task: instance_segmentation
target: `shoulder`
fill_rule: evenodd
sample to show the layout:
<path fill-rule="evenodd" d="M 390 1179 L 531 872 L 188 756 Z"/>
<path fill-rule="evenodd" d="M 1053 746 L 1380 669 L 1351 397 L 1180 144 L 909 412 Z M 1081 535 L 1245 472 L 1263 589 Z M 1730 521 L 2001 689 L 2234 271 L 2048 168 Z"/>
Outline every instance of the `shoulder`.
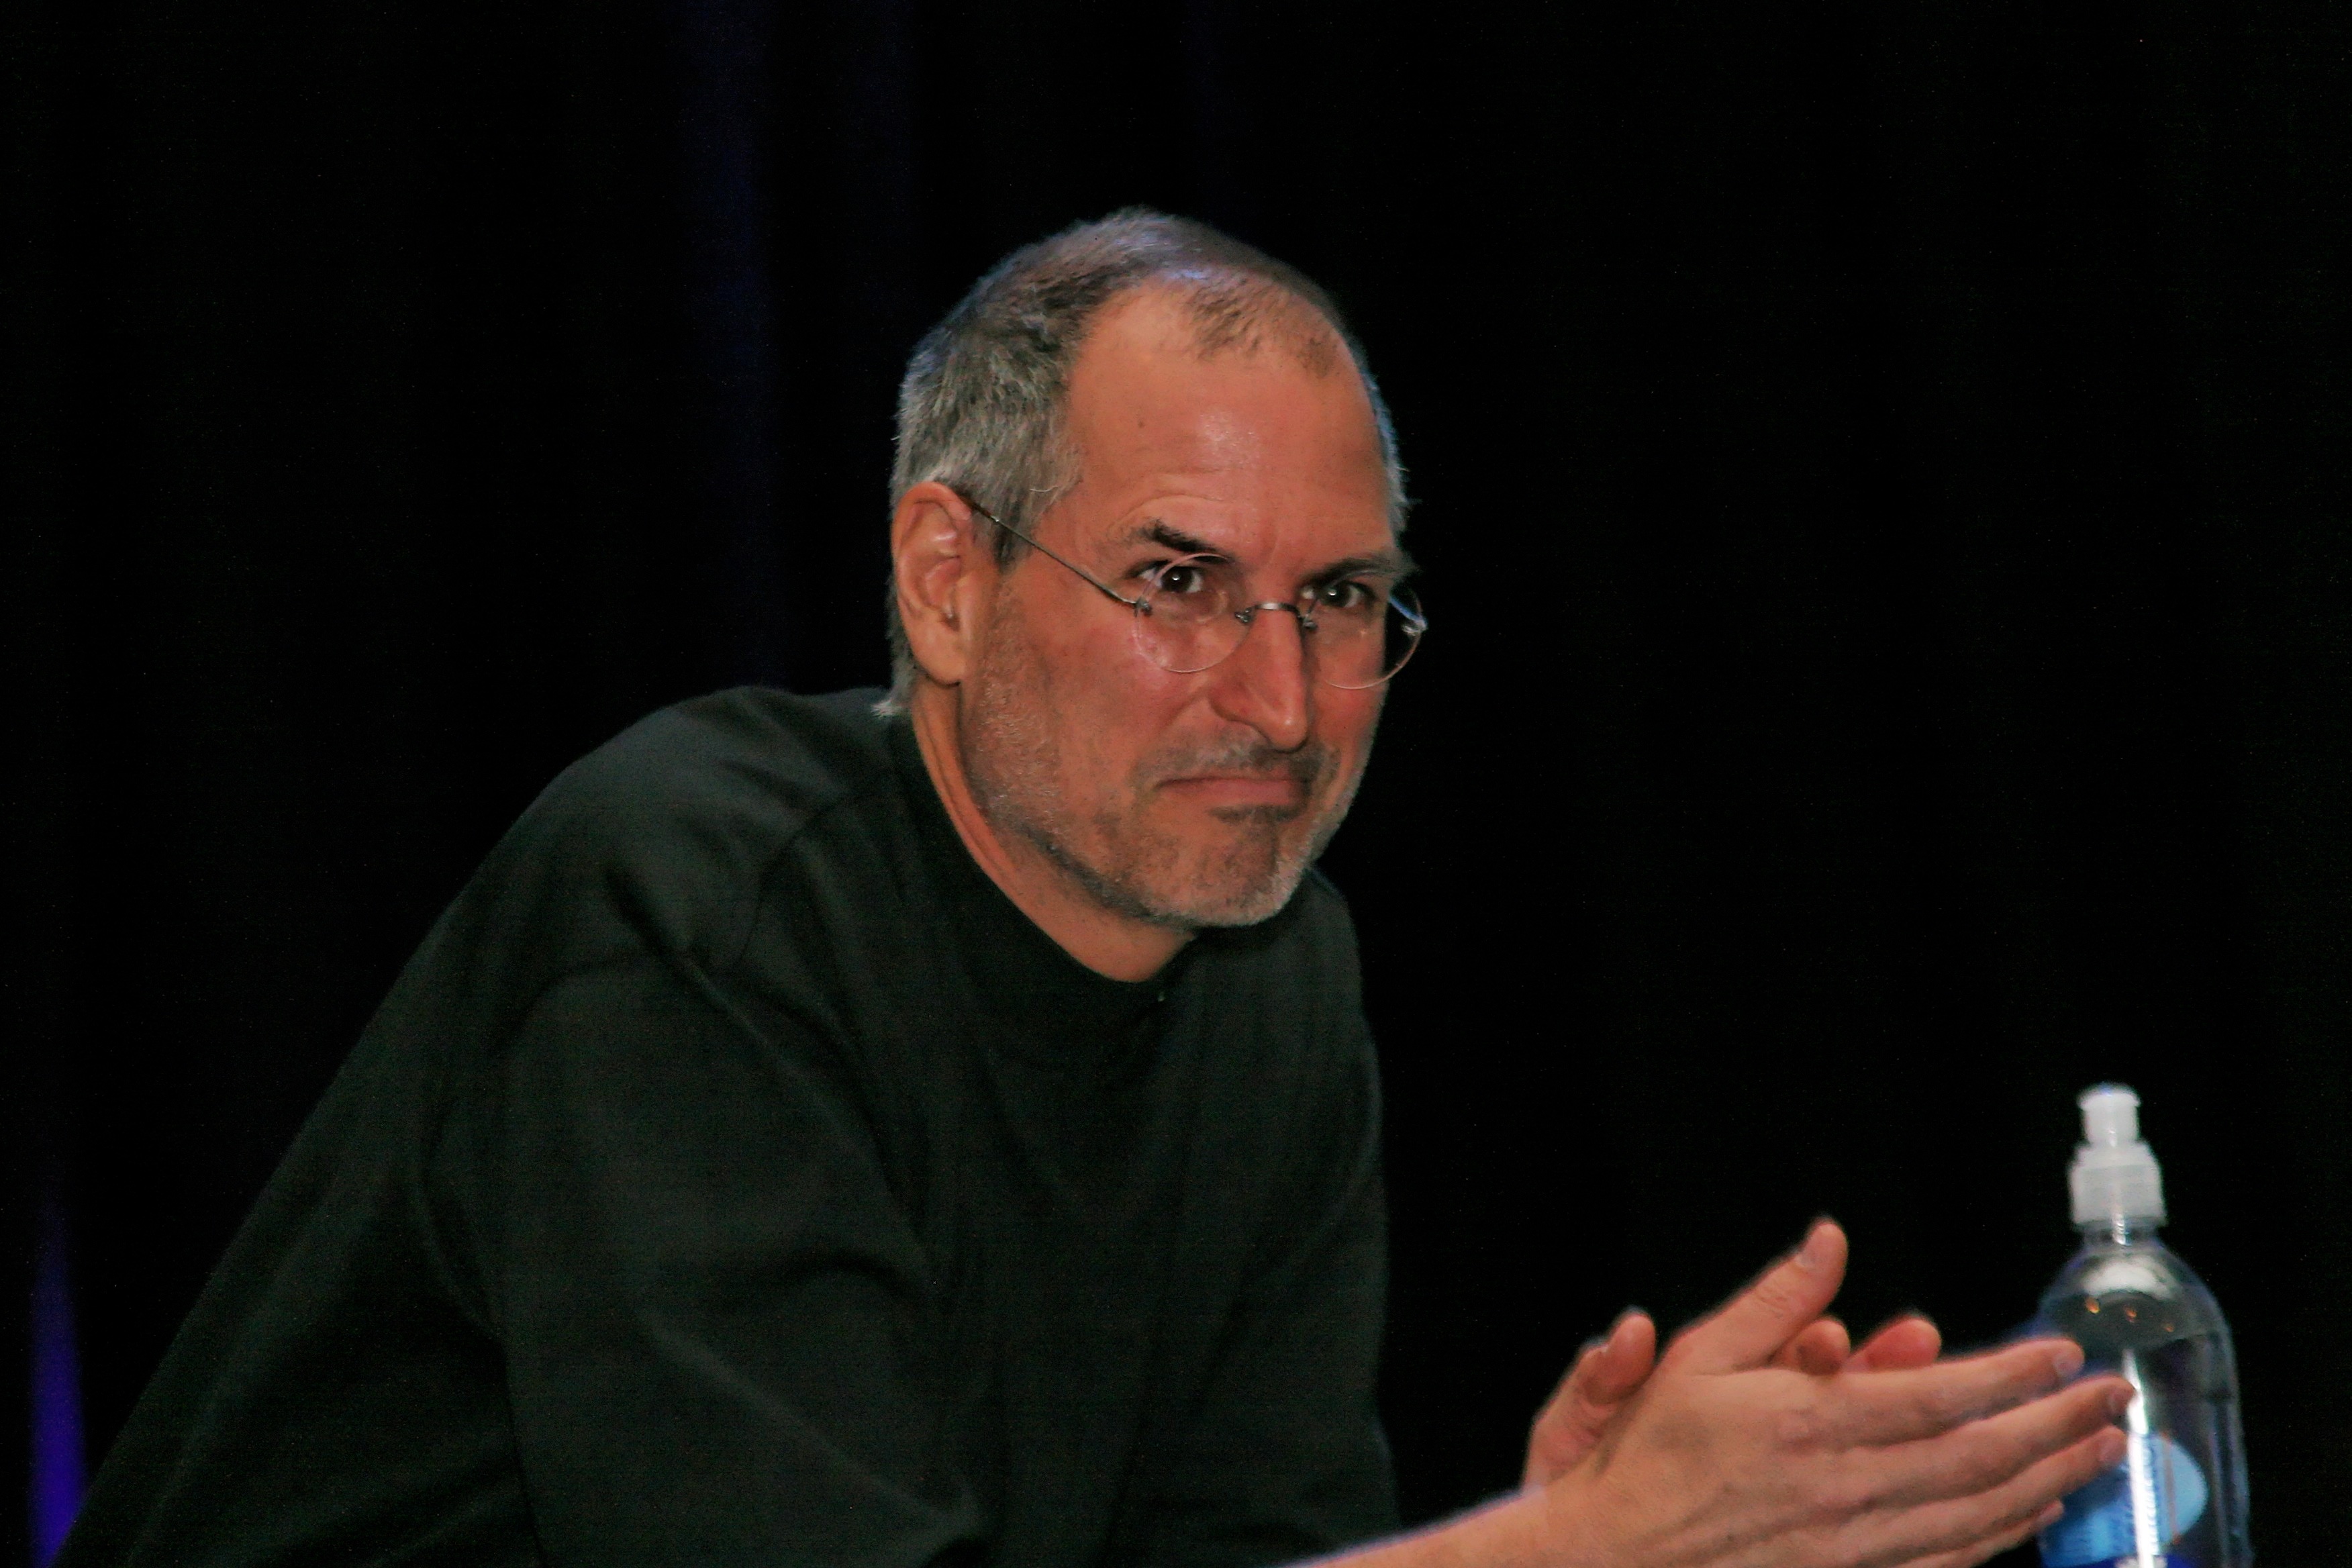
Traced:
<path fill-rule="evenodd" d="M 891 785 L 884 721 L 873 714 L 871 691 L 805 698 L 771 689 L 741 687 L 667 708 L 643 720 L 564 770 L 527 809 L 492 853 L 461 900 L 509 933 L 533 929 L 565 946 L 554 968 L 646 950 L 709 969 L 721 968 L 746 933 L 766 868 L 816 821 L 845 803 Z"/>
<path fill-rule="evenodd" d="M 693 838 L 709 841 L 712 833 L 763 838 L 790 831 L 888 770 L 884 721 L 871 713 L 872 692 L 853 691 L 812 698 L 745 686 L 658 710 L 562 771 L 526 812 L 516 826 L 591 839 Z"/>

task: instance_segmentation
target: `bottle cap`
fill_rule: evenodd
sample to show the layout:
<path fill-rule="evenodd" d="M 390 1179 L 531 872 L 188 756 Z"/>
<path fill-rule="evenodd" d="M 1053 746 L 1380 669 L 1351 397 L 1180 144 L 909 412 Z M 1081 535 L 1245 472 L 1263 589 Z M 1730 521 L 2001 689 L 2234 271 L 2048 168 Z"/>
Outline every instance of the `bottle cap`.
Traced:
<path fill-rule="evenodd" d="M 2084 1091 L 2077 1100 L 2083 1112 L 2084 1143 L 2077 1149 L 2070 1173 L 2073 1217 L 2077 1226 L 2114 1220 L 2145 1219 L 2161 1222 L 2165 1217 L 2160 1169 L 2148 1145 L 2139 1138 L 2137 1121 L 2138 1096 L 2126 1085 L 2101 1084 Z"/>

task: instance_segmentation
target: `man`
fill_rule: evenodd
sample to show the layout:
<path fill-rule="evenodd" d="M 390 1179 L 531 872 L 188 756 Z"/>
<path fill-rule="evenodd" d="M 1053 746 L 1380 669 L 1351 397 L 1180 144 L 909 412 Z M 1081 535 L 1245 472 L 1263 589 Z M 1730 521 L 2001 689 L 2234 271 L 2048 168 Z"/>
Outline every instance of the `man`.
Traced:
<path fill-rule="evenodd" d="M 919 348 L 903 393 L 892 534 L 897 681 L 887 700 L 730 692 L 657 715 L 568 771 L 524 816 L 426 940 L 262 1199 L 103 1469 L 67 1563 L 1272 1563 L 1355 1546 L 1394 1528 L 1372 1393 L 1383 1273 L 1375 1080 L 1346 910 L 1310 868 L 1361 776 L 1384 689 L 1423 631 L 1403 581 L 1401 484 L 1385 413 L 1334 308 L 1305 278 L 1198 225 L 1126 213 L 1015 254 Z M 1630 1318 L 1579 1363 L 1537 1425 L 1520 1491 L 1444 1527 L 1360 1548 L 1364 1563 L 1967 1563 L 2014 1541 L 2117 1453 L 2114 1380 L 2056 1390 L 2080 1362 L 2048 1342 L 1937 1365 L 1932 1329 L 1911 1321 L 1853 1353 L 1832 1319 L 1843 1238 L 1830 1226 L 1659 1358 L 1647 1320 Z"/>

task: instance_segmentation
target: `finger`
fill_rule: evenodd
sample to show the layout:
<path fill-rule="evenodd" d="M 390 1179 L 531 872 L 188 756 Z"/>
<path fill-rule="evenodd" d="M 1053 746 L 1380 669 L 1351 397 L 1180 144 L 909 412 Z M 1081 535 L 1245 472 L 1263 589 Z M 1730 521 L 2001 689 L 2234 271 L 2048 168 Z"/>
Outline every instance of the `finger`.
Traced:
<path fill-rule="evenodd" d="M 1654 1362 L 1655 1326 L 1646 1314 L 1633 1309 L 1622 1316 L 1606 1339 L 1587 1344 L 1538 1416 L 1531 1432 L 1522 1486 L 1540 1488 L 1568 1471 L 1598 1444 L 1612 1416 L 1647 1378 Z"/>
<path fill-rule="evenodd" d="M 1598 1351 L 1581 1390 L 1584 1397 L 1593 1404 L 1613 1405 L 1631 1396 L 1647 1378 L 1655 1362 L 1656 1331 L 1654 1320 L 1638 1310 L 1630 1310 L 1622 1316 Z"/>
<path fill-rule="evenodd" d="M 1831 1375 L 1846 1366 L 1852 1353 L 1850 1337 L 1844 1324 L 1833 1316 L 1825 1316 L 1808 1325 L 1770 1359 L 1773 1366 L 1816 1375 Z"/>
<path fill-rule="evenodd" d="M 2127 1404 L 2129 1386 L 2117 1378 L 2088 1379 L 2040 1400 L 1970 1424 L 1941 1436 L 1880 1450 L 1881 1455 L 1900 1460 L 1901 1479 L 1890 1474 L 1876 1492 L 1883 1504 L 1916 1505 L 1990 1492 L 2056 1455 L 2110 1431 Z"/>
<path fill-rule="evenodd" d="M 1932 1321 L 1920 1314 L 1906 1314 L 1889 1321 L 1872 1335 L 1849 1361 L 1850 1369 L 1859 1371 L 1910 1370 L 1932 1364 L 1942 1351 L 1940 1333 Z"/>
<path fill-rule="evenodd" d="M 1591 1446 L 1583 1437 L 1575 1414 L 1580 1407 L 1577 1390 L 1603 1347 L 1597 1342 L 1586 1344 L 1532 1424 L 1522 1476 L 1523 1489 L 1542 1489 L 1571 1468 Z"/>
<path fill-rule="evenodd" d="M 1538 1415 L 1535 1426 L 1538 1433 L 1576 1402 L 1579 1389 L 1591 1375 L 1591 1366 L 1603 1348 L 1603 1342 L 1592 1341 L 1581 1347 L 1576 1359 L 1557 1385 Z"/>
<path fill-rule="evenodd" d="M 2063 1515 L 2063 1504 L 2052 1503 L 2039 1514 L 1958 1551 L 1937 1552 L 1903 1564 L 1901 1568 L 1970 1568 L 2017 1546 L 2055 1524 Z"/>
<path fill-rule="evenodd" d="M 1942 1555 L 1960 1564 L 1977 1563 L 2049 1521 L 2051 1506 L 2120 1463 L 2126 1448 L 2124 1434 L 2110 1426 L 2043 1458 L 1997 1487 L 1886 1515 L 1890 1529 L 1885 1555 L 1903 1560 Z"/>
<path fill-rule="evenodd" d="M 1878 1372 L 1840 1385 L 1853 1415 L 1846 1430 L 1853 1441 L 1893 1443 L 1930 1437 L 2049 1393 L 2080 1372 L 2084 1356 L 2070 1340 L 2036 1340 L 1914 1369 Z"/>
<path fill-rule="evenodd" d="M 1654 1321 L 1638 1309 L 1628 1309 L 1605 1337 L 1587 1343 L 1547 1405 L 1546 1416 L 1583 1408 L 1614 1406 L 1638 1390 L 1654 1366 L 1656 1338 Z"/>
<path fill-rule="evenodd" d="M 1833 1221 L 1818 1220 L 1799 1249 L 1767 1268 L 1755 1281 L 1715 1313 L 1679 1335 L 1671 1354 L 1694 1371 L 1725 1372 L 1762 1366 L 1831 1303 L 1841 1283 L 1847 1253 L 1846 1237 Z"/>
<path fill-rule="evenodd" d="M 1596 1341 L 1586 1343 L 1538 1414 L 1535 1427 L 1538 1436 L 1548 1425 L 1556 1424 L 1580 1403 L 1580 1392 L 1591 1379 L 1593 1368 L 1604 1347 L 1604 1342 Z"/>

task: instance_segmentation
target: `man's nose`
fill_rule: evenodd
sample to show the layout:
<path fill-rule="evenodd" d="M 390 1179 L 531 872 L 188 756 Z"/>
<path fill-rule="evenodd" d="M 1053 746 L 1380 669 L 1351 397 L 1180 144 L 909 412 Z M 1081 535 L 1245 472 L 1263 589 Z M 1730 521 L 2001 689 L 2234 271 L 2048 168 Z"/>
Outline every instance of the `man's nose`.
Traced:
<path fill-rule="evenodd" d="M 1295 750 L 1306 742 L 1312 720 L 1311 679 L 1304 630 L 1296 608 L 1286 604 L 1257 605 L 1241 647 L 1213 672 L 1221 678 L 1213 691 L 1213 706 L 1222 717 L 1255 728 L 1273 747 L 1284 751 Z"/>

